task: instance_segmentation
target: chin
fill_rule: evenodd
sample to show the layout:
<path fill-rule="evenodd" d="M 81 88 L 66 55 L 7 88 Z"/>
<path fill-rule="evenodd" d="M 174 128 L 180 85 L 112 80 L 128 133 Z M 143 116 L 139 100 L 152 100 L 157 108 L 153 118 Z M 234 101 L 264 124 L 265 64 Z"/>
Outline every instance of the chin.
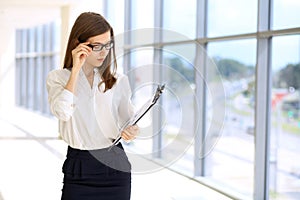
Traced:
<path fill-rule="evenodd" d="M 96 67 L 101 67 L 103 63 L 104 62 L 98 62 L 93 65 Z"/>

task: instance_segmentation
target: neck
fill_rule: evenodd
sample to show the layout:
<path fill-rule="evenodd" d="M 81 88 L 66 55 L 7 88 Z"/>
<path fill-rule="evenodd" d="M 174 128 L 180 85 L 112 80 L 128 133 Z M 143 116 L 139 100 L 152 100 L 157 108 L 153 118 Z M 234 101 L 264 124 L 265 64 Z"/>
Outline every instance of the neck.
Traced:
<path fill-rule="evenodd" d="M 94 74 L 94 68 L 92 67 L 83 66 L 82 68 L 84 73 L 87 77 L 93 76 Z"/>

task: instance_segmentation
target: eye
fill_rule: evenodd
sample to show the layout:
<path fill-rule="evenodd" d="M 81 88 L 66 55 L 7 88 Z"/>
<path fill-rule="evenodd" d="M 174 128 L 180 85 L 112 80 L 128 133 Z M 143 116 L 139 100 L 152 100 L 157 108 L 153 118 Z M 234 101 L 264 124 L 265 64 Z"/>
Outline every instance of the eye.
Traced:
<path fill-rule="evenodd" d="M 102 51 L 103 48 L 107 49 L 105 50 L 110 50 L 113 46 L 114 42 L 113 44 L 113 41 L 111 41 L 105 44 L 94 44 L 96 45 L 91 44 L 87 45 L 91 47 L 93 51 Z"/>
<path fill-rule="evenodd" d="M 113 45 L 113 42 L 110 42 L 106 44 L 105 47 L 106 49 L 110 49 Z"/>
<path fill-rule="evenodd" d="M 94 51 L 98 51 L 102 49 L 102 45 L 94 45 L 93 48 Z"/>

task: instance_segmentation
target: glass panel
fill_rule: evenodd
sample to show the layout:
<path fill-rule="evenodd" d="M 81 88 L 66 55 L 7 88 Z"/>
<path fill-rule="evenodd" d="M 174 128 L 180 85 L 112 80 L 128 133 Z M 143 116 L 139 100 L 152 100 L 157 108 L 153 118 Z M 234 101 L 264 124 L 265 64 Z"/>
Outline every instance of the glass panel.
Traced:
<path fill-rule="evenodd" d="M 35 57 L 34 60 L 34 67 L 35 65 L 34 70 L 34 105 L 33 109 L 35 110 L 39 110 L 40 106 L 39 108 L 40 101 L 38 97 L 38 88 L 39 90 L 38 81 L 38 76 L 39 78 L 38 69 L 38 57 Z M 45 82 L 44 84 L 46 85 Z"/>
<path fill-rule="evenodd" d="M 163 161 L 165 165 L 169 165 L 174 162 L 173 167 L 183 173 L 193 176 L 194 150 L 192 143 L 194 139 L 194 125 L 195 109 L 194 111 L 195 98 L 194 63 L 196 47 L 194 44 L 183 44 L 181 45 L 164 46 L 162 50 L 163 62 L 162 69 L 163 81 L 166 85 L 166 89 L 163 95 L 162 114 L 162 125 L 161 129 L 162 135 L 161 148 Z"/>
<path fill-rule="evenodd" d="M 272 29 L 281 29 L 299 27 L 300 25 L 300 11 L 299 13 L 300 7 L 300 1 L 298 0 L 273 0 L 273 25 Z"/>
<path fill-rule="evenodd" d="M 300 159 L 300 105 L 300 35 L 294 35 L 292 36 L 273 37 L 272 62 L 272 81 L 273 85 L 272 90 L 272 107 L 271 116 L 270 159 L 270 172 L 269 176 L 270 192 L 270 197 L 273 199 L 300 199 L 300 187 L 299 183 L 300 171 L 300 162 L 297 161 Z"/>
<path fill-rule="evenodd" d="M 40 104 L 38 97 L 38 88 L 39 86 L 37 81 L 38 79 L 39 74 L 38 73 L 38 66 L 37 57 L 35 57 L 33 61 L 34 63 L 34 75 L 33 79 L 34 95 L 34 103 L 33 108 L 34 110 L 38 110 L 39 108 L 39 102 Z"/>
<path fill-rule="evenodd" d="M 28 33 L 27 29 L 23 29 L 25 30 L 22 30 L 22 35 L 21 39 L 22 37 L 21 46 L 22 46 L 21 51 L 23 53 L 27 52 L 27 50 L 28 46 L 27 48 L 28 43 L 27 45 L 28 37 Z"/>
<path fill-rule="evenodd" d="M 257 10 L 258 4 L 257 0 L 208 0 L 208 18 L 207 33 L 208 37 L 212 37 L 228 35 L 233 35 L 251 32 L 256 32 L 257 26 Z"/>
<path fill-rule="evenodd" d="M 34 82 L 35 77 L 34 76 L 34 71 L 35 67 L 34 64 L 34 60 L 31 56 L 31 58 L 28 58 L 27 67 L 27 104 L 27 108 L 33 109 L 34 105 L 34 91 L 35 87 Z M 31 42 L 30 40 L 29 42 Z"/>
<path fill-rule="evenodd" d="M 36 29 L 33 28 L 29 29 L 29 33 L 28 44 L 28 52 L 35 52 L 35 30 Z"/>
<path fill-rule="evenodd" d="M 196 13 L 196 0 L 183 1 L 181 0 L 165 0 L 163 4 L 163 28 L 172 31 L 176 32 L 183 35 L 188 38 L 193 39 L 196 37 L 196 18 L 197 20 Z M 174 41 L 179 40 L 182 38 L 172 37 L 168 36 L 170 35 L 164 35 L 163 40 L 166 41 Z"/>
<path fill-rule="evenodd" d="M 131 69 L 126 73 L 130 80 L 132 92 L 133 94 L 132 101 L 136 108 L 137 109 L 141 108 L 146 101 L 153 95 L 153 48 L 149 47 L 150 48 L 140 48 L 131 50 L 130 55 L 131 65 L 130 63 Z M 151 111 L 150 110 L 141 120 L 138 124 L 140 128 L 140 133 L 138 138 L 133 142 L 135 150 L 139 154 L 152 154 L 152 147 L 153 139 L 152 137 L 153 127 Z"/>
<path fill-rule="evenodd" d="M 153 43 L 154 39 L 154 29 L 153 31 L 154 23 L 154 0 L 143 1 L 137 0 L 132 0 L 131 25 L 132 32 L 131 30 L 130 33 L 130 44 L 133 45 L 140 45 L 149 44 Z"/>
<path fill-rule="evenodd" d="M 44 36 L 43 40 L 44 38 L 43 43 L 44 44 L 43 47 L 44 47 L 43 50 L 45 52 L 50 52 L 51 50 L 51 42 L 48 41 L 51 41 L 51 31 L 50 33 L 51 29 L 50 24 L 46 24 L 44 25 L 43 26 L 43 32 Z"/>
<path fill-rule="evenodd" d="M 38 53 L 43 52 L 44 41 L 43 26 L 39 26 L 35 29 L 37 29 L 36 40 L 36 50 Z"/>
<path fill-rule="evenodd" d="M 27 95 L 26 97 L 27 93 L 27 83 L 26 79 L 27 75 L 25 74 L 27 74 L 26 65 L 26 58 L 22 58 L 21 61 L 20 73 L 21 73 L 20 83 L 21 83 L 20 93 L 21 101 L 21 106 L 25 106 L 26 105 Z"/>
<path fill-rule="evenodd" d="M 44 88 L 45 82 L 43 80 L 43 65 L 42 58 L 40 57 L 38 57 L 36 61 L 37 65 L 36 66 L 36 75 L 37 73 L 36 82 L 36 97 L 37 101 L 36 104 L 36 109 L 40 110 L 41 111 L 43 103 L 42 100 L 42 92 Z"/>
<path fill-rule="evenodd" d="M 225 119 L 223 125 L 222 137 L 219 138 L 210 154 L 205 158 L 207 165 L 205 169 L 207 178 L 211 179 L 215 181 L 231 188 L 238 192 L 252 197 L 253 191 L 254 152 L 254 118 L 255 104 L 254 99 L 255 91 L 255 74 L 256 52 L 256 39 L 244 40 L 208 43 L 208 54 L 215 62 L 218 68 L 222 78 L 226 96 L 225 104 L 226 108 Z M 214 119 L 209 119 L 209 111 L 211 106 L 217 105 L 211 105 L 209 97 L 207 99 L 207 104 L 206 108 L 208 113 L 207 126 L 209 125 L 208 121 Z M 208 77 L 214 77 L 212 73 L 208 68 Z M 214 88 L 207 88 L 211 90 Z"/>
<path fill-rule="evenodd" d="M 131 1 L 132 9 L 132 13 L 131 11 L 132 17 L 131 15 L 132 21 L 131 28 L 134 29 L 149 28 L 153 28 L 154 26 L 154 0 L 141 1 L 139 0 L 133 0 Z"/>
<path fill-rule="evenodd" d="M 113 27 L 115 35 L 122 34 L 124 33 L 124 0 L 111 0 L 107 1 L 107 9 L 108 7 L 107 15 L 107 19 L 111 26 Z"/>

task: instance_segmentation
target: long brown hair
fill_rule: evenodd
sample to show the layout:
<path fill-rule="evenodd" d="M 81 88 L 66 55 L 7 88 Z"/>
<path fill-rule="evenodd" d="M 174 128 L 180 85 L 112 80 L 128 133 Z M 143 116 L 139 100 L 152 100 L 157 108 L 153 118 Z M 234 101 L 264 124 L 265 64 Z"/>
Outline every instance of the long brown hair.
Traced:
<path fill-rule="evenodd" d="M 79 43 L 87 42 L 88 38 L 95 36 L 100 35 L 108 31 L 110 31 L 111 40 L 114 36 L 113 28 L 110 25 L 105 19 L 104 17 L 97 13 L 91 12 L 85 12 L 80 14 L 76 20 L 72 28 L 69 38 L 66 50 L 63 69 L 64 67 L 70 70 L 73 66 L 72 51 Z M 112 88 L 116 81 L 115 72 L 116 74 L 117 65 L 115 51 L 115 46 L 110 50 L 103 63 L 102 66 L 98 67 L 100 72 L 103 71 L 100 75 L 103 81 L 98 85 L 98 88 L 101 84 L 105 83 L 105 88 L 104 92 Z"/>

